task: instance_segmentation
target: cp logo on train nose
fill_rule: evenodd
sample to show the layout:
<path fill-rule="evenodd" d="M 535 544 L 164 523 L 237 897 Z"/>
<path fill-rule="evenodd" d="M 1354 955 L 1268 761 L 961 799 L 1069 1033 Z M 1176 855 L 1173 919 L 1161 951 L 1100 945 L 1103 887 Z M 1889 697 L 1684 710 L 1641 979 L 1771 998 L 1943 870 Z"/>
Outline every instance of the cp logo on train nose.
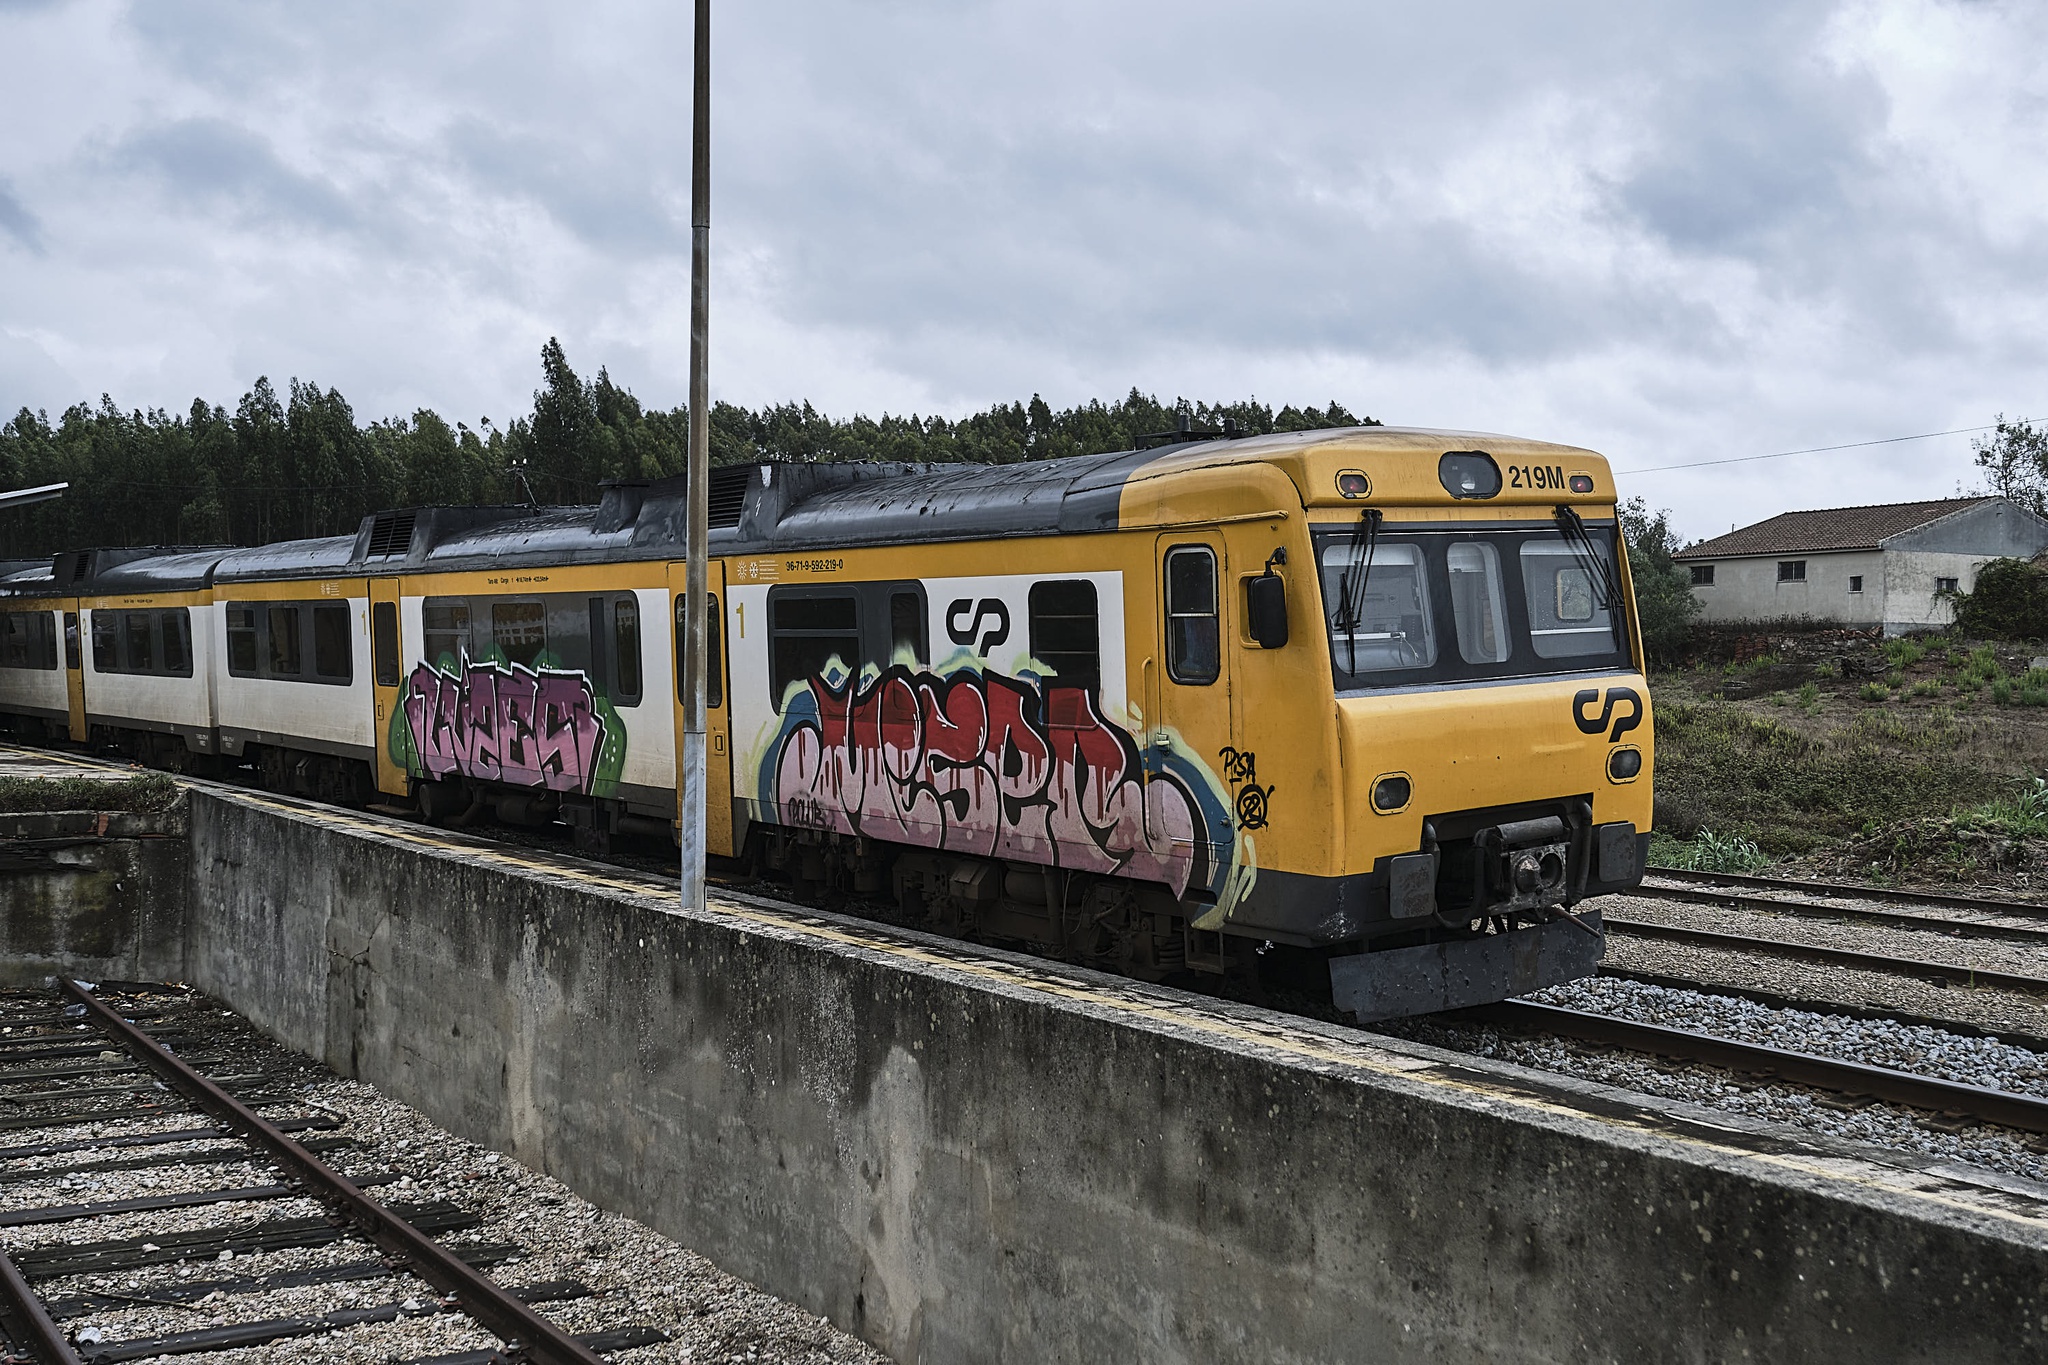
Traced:
<path fill-rule="evenodd" d="M 977 632 L 982 635 L 975 652 L 986 657 L 991 649 L 1002 644 L 1008 639 L 1011 622 L 1006 604 L 999 599 L 981 599 L 979 604 L 965 598 L 955 600 L 949 605 L 945 619 L 948 635 L 956 645 L 974 645 Z M 981 631 L 983 621 L 993 617 L 994 623 L 985 633 Z M 971 610 L 973 619 L 966 620 Z"/>
<path fill-rule="evenodd" d="M 1592 688 L 1577 691 L 1573 700 L 1573 715 L 1577 727 L 1585 734 L 1599 734 L 1613 720 L 1610 742 L 1616 742 L 1627 732 L 1639 725 L 1643 715 L 1643 706 L 1639 695 L 1632 687 L 1615 687 L 1608 690 L 1597 716 L 1589 715 L 1590 706 L 1601 699 L 1601 690 Z M 1618 708 L 1625 703 L 1627 708 L 1626 715 L 1616 715 Z"/>

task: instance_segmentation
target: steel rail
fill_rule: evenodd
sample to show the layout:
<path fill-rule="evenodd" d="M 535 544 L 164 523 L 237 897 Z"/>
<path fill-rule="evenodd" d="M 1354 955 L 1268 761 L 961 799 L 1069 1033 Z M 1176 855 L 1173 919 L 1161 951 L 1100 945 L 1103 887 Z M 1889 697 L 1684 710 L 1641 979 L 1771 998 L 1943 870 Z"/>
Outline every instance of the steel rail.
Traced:
<path fill-rule="evenodd" d="M 1954 964 L 1867 953 L 1779 939 L 1695 929 L 1620 918 L 1603 913 L 1602 926 L 1612 932 L 1799 959 L 1926 980 L 1951 981 L 1970 986 L 1987 986 L 2029 994 L 2048 994 L 2048 979 Z"/>
<path fill-rule="evenodd" d="M 15 1321 L 32 1339 L 23 1343 L 39 1356 L 44 1365 L 84 1365 L 80 1357 L 63 1331 L 59 1328 L 12 1259 L 0 1250 L 0 1290 L 4 1290 Z"/>
<path fill-rule="evenodd" d="M 1464 1010 L 1464 1017 L 1531 1030 L 1779 1079 L 1785 1082 L 1942 1113 L 1957 1113 L 1985 1122 L 2034 1133 L 2048 1133 L 2048 1098 L 1949 1081 L 1885 1067 L 1841 1060 L 1548 1005 L 1515 1001 Z"/>
<path fill-rule="evenodd" d="M 2037 918 L 2048 917 L 2048 904 L 1965 896 L 1936 892 L 1914 891 L 1866 885 L 1801 880 L 1732 873 L 1711 873 L 1651 866 L 1645 869 L 1645 876 L 1700 885 L 1727 885 L 1759 890 L 1774 890 L 1808 895 L 1850 898 L 1904 905 L 1926 905 Z"/>
<path fill-rule="evenodd" d="M 2048 1055 L 2048 1036 L 1989 1026 L 1938 1016 L 1871 1005 L 1858 1005 L 1756 988 L 1633 969 L 1602 963 L 1597 973 L 1600 977 L 1710 996 L 1746 1000 L 1774 1010 L 1788 1010 L 1867 1021 L 1891 1022 L 1983 1039 Z"/>
<path fill-rule="evenodd" d="M 454 1295 L 470 1317 L 516 1352 L 522 1351 L 540 1365 L 600 1365 L 602 1357 L 434 1240 L 357 1189 L 317 1157 L 256 1112 L 194 1070 L 75 981 L 61 980 L 63 990 L 84 1006 L 100 1026 L 202 1108 L 266 1149 L 289 1173 L 304 1182 L 308 1194 L 331 1207 L 394 1259 L 403 1263 L 440 1292 Z"/>
<path fill-rule="evenodd" d="M 1950 936 L 2048 945 L 2048 927 L 1990 923 L 1980 920 L 1918 914 L 1900 910 L 1880 910 L 1807 900 L 1792 900 L 1712 889 L 1645 885 L 1631 894 L 1647 899 L 1735 908 L 1747 911 L 1780 912 L 1807 918 L 1831 918 L 1906 930 L 1942 932 Z"/>

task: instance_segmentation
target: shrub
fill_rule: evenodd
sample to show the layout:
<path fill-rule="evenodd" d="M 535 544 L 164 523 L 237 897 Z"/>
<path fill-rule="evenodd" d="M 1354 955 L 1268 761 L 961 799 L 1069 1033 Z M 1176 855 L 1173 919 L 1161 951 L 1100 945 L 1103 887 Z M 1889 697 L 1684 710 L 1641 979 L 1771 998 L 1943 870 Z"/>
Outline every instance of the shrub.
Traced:
<path fill-rule="evenodd" d="M 1862 700 L 1869 702 L 1880 702 L 1888 699 L 1890 693 L 1888 688 L 1882 683 L 1873 681 L 1865 683 L 1859 690 L 1857 695 Z"/>
<path fill-rule="evenodd" d="M 89 778 L 56 778 L 0 777 L 0 811 L 13 813 L 76 810 L 153 812 L 169 808 L 178 798 L 179 788 L 173 780 L 162 773 L 145 773 L 121 780 L 106 781 Z"/>
<path fill-rule="evenodd" d="M 1886 641 L 1883 648 L 1887 659 L 1894 669 L 1904 669 L 1921 661 L 1927 653 L 1927 645 L 1917 637 L 1901 637 Z"/>
<path fill-rule="evenodd" d="M 2036 640 L 2048 638 L 2048 569 L 2017 559 L 2004 558 L 1991 561 L 1979 570 L 1971 592 L 1954 594 L 1956 627 L 1973 637 L 2009 640 Z"/>
<path fill-rule="evenodd" d="M 2034 777 L 2017 783 L 2009 795 L 1998 797 L 1958 816 L 1958 823 L 1968 827 L 1992 828 L 2013 836 L 2036 836 L 2048 834 L 2048 779 Z"/>
<path fill-rule="evenodd" d="M 1938 695 L 1941 689 L 1940 683 L 1933 679 L 1923 679 L 1914 683 L 1911 689 L 1912 695 L 1929 697 Z"/>
<path fill-rule="evenodd" d="M 1800 706 L 1809 708 L 1817 704 L 1819 697 L 1819 689 L 1814 681 L 1808 681 L 1799 688 L 1797 695 Z"/>
<path fill-rule="evenodd" d="M 2008 679 L 2001 677 L 1993 681 L 1991 685 L 1992 698 L 1995 704 L 2002 706 L 2008 705 L 2012 702 L 2014 694 L 2013 684 Z"/>

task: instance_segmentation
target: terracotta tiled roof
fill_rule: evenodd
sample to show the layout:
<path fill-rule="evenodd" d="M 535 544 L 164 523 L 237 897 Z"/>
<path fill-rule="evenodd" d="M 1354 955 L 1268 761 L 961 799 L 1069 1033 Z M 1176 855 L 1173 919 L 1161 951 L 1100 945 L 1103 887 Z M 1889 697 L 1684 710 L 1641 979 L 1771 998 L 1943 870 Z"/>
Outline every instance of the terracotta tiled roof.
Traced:
<path fill-rule="evenodd" d="M 1689 547 L 1673 556 L 1679 560 L 1875 549 L 1883 540 L 1993 499 L 1977 497 L 1906 503 L 1789 512 Z"/>

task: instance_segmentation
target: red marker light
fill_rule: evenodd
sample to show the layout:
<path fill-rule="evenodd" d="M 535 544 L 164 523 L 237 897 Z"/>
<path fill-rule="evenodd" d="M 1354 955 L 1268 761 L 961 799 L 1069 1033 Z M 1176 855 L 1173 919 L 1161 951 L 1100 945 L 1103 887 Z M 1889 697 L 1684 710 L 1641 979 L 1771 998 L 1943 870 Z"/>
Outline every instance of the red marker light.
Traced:
<path fill-rule="evenodd" d="M 1569 487 L 1571 492 L 1575 494 L 1586 494 L 1593 492 L 1595 484 L 1593 477 L 1587 474 L 1574 474 L 1569 477 Z"/>
<path fill-rule="evenodd" d="M 1371 485 L 1368 476 L 1360 470 L 1346 470 L 1339 473 L 1337 477 L 1337 487 L 1341 495 L 1347 498 L 1359 498 L 1370 495 Z"/>

